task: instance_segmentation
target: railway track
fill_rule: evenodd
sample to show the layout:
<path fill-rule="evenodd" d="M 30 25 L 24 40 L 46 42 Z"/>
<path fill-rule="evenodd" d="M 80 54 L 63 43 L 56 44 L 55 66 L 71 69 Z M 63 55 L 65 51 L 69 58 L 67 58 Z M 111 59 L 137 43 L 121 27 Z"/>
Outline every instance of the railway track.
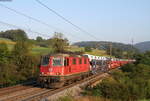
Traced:
<path fill-rule="evenodd" d="M 8 95 L 15 92 L 27 89 L 31 88 L 31 86 L 16 86 L 18 87 L 14 87 L 10 89 L 2 91 L 1 93 L 0 91 L 0 97 L 3 96 Z"/>
<path fill-rule="evenodd" d="M 48 89 L 37 88 L 36 86 L 36 88 L 32 88 L 25 90 L 17 92 L 15 92 L 15 93 L 8 96 L 7 96 L 0 98 L 0 100 L 5 101 L 22 101 L 22 100 L 32 96 L 35 94 L 37 94 L 44 91 L 47 91 Z"/>
<path fill-rule="evenodd" d="M 81 86 L 85 86 L 89 85 L 98 80 L 108 75 L 104 74 L 106 75 L 102 74 L 104 75 L 100 74 L 97 74 L 99 75 L 94 75 L 84 79 L 80 81 L 78 81 L 69 85 L 63 87 L 58 89 L 48 89 L 42 88 L 31 86 L 27 86 L 21 87 L 23 86 L 12 87 L 5 89 L 4 88 L 4 92 L 1 88 L 0 92 L 1 96 L 0 94 L 0 101 L 41 101 L 39 100 L 44 99 L 50 96 L 54 95 L 67 89 L 77 85 Z M 11 90 L 14 89 L 16 90 Z M 10 89 L 10 93 L 9 91 Z"/>
<path fill-rule="evenodd" d="M 44 101 L 46 97 L 54 95 L 64 90 L 68 90 L 67 89 L 77 85 L 79 86 L 83 86 L 81 87 L 86 86 L 87 86 L 98 80 L 103 78 L 109 75 L 105 73 L 106 74 L 100 75 L 94 75 L 85 79 L 74 83 L 67 86 L 65 86 L 62 88 L 57 89 L 49 91 L 42 92 L 33 96 L 23 100 L 24 101 L 39 101 L 43 99 Z"/>
<path fill-rule="evenodd" d="M 29 82 L 21 84 L 14 86 L 3 88 L 0 89 L 0 101 L 1 101 L 5 100 L 3 99 L 7 97 L 8 99 L 9 97 L 10 96 L 18 92 L 22 92 L 23 91 L 34 87 L 35 85 L 36 87 L 35 81 L 31 81 L 33 82 Z"/>
<path fill-rule="evenodd" d="M 33 82 L 29 82 L 21 84 L 14 86 L 3 88 L 0 89 L 0 97 L 6 95 L 7 94 L 11 94 L 11 93 L 19 91 L 30 88 L 33 86 L 35 86 L 35 84 L 36 86 L 35 81 L 31 81 Z M 31 85 L 32 85 L 32 86 L 31 86 Z"/>
<path fill-rule="evenodd" d="M 20 89 L 23 89 L 24 87 L 28 88 L 28 85 L 30 88 L 31 85 L 35 85 L 36 82 L 34 81 L 30 82 L 29 82 L 21 84 L 14 86 L 7 87 L 5 88 L 1 88 L 0 91 L 0 96 L 6 93 L 7 95 L 7 93 L 11 93 L 16 91 Z"/>

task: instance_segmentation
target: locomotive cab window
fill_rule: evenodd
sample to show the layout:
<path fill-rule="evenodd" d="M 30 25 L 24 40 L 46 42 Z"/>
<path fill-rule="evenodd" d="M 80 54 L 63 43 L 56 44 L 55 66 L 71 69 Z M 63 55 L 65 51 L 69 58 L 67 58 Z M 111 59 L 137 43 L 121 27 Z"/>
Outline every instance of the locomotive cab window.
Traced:
<path fill-rule="evenodd" d="M 82 64 L 82 59 L 80 58 L 79 60 L 79 64 Z"/>
<path fill-rule="evenodd" d="M 43 58 L 42 56 L 41 65 L 46 66 L 49 64 L 49 57 L 48 56 L 44 56 Z"/>
<path fill-rule="evenodd" d="M 60 58 L 53 58 L 53 66 L 62 66 L 62 59 Z"/>
<path fill-rule="evenodd" d="M 84 60 L 84 64 L 87 64 L 86 57 Z"/>
<path fill-rule="evenodd" d="M 64 60 L 64 66 L 69 66 L 69 59 L 68 58 Z"/>
<path fill-rule="evenodd" d="M 76 59 L 74 58 L 72 62 L 72 64 L 74 64 L 75 66 L 76 62 Z"/>

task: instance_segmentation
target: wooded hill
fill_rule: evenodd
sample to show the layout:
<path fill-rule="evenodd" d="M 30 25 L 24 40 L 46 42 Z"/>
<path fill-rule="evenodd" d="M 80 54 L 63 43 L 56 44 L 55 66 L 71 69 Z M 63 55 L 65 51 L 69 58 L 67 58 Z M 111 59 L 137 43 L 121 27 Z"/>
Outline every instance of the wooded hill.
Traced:
<path fill-rule="evenodd" d="M 146 42 L 141 42 L 134 45 L 136 48 L 140 50 L 140 52 L 142 52 L 149 51 L 150 49 L 150 41 L 144 41 Z"/>
<path fill-rule="evenodd" d="M 100 41 L 81 41 L 83 42 L 78 42 L 73 44 L 76 45 L 80 47 L 88 47 L 86 46 L 93 48 L 97 48 L 102 50 L 106 50 L 110 48 L 110 44 L 112 47 L 112 48 L 116 48 L 121 50 L 124 51 L 138 51 L 135 47 L 129 44 L 120 43 L 114 42 Z"/>

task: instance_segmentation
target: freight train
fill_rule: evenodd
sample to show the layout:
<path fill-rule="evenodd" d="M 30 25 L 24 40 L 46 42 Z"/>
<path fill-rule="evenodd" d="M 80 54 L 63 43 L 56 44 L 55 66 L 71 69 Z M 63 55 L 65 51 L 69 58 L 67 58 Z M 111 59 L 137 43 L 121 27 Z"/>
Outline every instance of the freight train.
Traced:
<path fill-rule="evenodd" d="M 41 87 L 48 88 L 59 88 L 65 85 L 69 85 L 69 84 L 74 82 L 78 80 L 81 80 L 92 75 L 94 75 L 102 72 L 106 72 L 112 69 L 120 67 L 125 64 L 133 62 L 135 60 L 123 59 L 110 58 L 108 57 L 97 56 L 86 54 L 80 55 L 70 54 L 58 53 L 60 54 L 47 55 L 42 57 L 40 69 L 40 74 L 38 79 L 38 83 Z"/>

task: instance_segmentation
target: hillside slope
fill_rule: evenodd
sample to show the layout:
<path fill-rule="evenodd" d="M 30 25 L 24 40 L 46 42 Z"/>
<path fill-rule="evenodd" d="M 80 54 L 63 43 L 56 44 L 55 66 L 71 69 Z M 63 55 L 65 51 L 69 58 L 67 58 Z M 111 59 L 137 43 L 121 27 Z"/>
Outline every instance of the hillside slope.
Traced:
<path fill-rule="evenodd" d="M 134 45 L 134 46 L 142 52 L 149 51 L 150 51 L 150 41 L 144 41 L 146 42 L 141 42 Z"/>

